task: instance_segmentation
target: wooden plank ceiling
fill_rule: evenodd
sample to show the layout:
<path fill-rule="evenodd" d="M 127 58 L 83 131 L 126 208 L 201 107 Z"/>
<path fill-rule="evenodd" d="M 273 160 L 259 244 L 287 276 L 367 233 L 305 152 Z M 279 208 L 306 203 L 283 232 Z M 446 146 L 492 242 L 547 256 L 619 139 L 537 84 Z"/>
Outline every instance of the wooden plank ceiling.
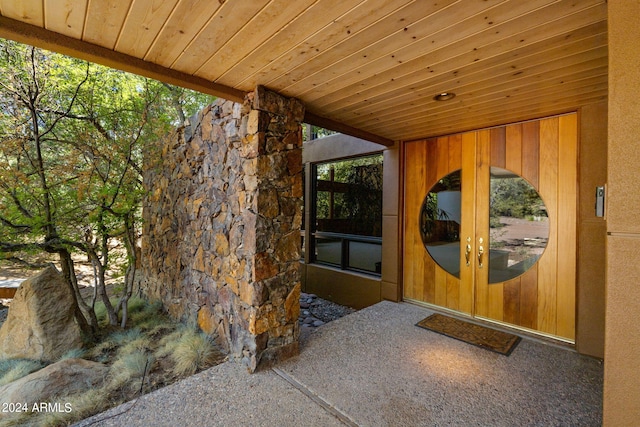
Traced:
<path fill-rule="evenodd" d="M 177 83 L 182 80 L 185 85 L 231 99 L 259 84 L 304 101 L 313 121 L 322 122 L 318 116 L 379 136 L 381 140 L 407 140 L 519 121 L 572 110 L 607 98 L 607 1 L 603 0 L 248 0 L 0 0 L 0 37 L 11 38 Z M 435 102 L 435 94 L 452 91 L 457 97 L 445 102 Z"/>

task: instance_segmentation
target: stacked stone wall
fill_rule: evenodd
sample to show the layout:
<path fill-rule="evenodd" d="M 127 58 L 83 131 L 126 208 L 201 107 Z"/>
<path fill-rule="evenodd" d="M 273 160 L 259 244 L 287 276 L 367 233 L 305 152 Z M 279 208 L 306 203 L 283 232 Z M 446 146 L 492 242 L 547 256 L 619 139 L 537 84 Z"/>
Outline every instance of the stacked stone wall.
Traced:
<path fill-rule="evenodd" d="M 215 337 L 231 356 L 241 360 L 252 371 L 261 363 L 297 353 L 299 297 L 299 259 L 302 188 L 301 129 L 304 107 L 298 100 L 286 98 L 260 87 L 247 96 L 243 104 L 219 100 L 199 113 L 165 143 L 158 161 L 149 164 L 145 176 L 145 184 L 148 194 L 144 204 L 144 222 L 142 251 L 143 291 L 150 299 L 160 299 L 171 316 L 187 321 L 196 321 L 203 330 Z"/>

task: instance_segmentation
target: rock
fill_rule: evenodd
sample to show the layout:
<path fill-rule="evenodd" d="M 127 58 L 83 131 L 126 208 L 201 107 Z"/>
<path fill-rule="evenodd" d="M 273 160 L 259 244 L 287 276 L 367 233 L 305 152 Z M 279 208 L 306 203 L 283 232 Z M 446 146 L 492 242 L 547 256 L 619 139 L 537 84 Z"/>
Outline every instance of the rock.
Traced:
<path fill-rule="evenodd" d="M 312 324 L 314 327 L 318 327 L 323 325 L 326 323 L 320 320 L 317 320 L 312 323 Z"/>
<path fill-rule="evenodd" d="M 0 404 L 17 403 L 26 403 L 30 409 L 33 404 L 44 402 L 50 402 L 54 397 L 82 392 L 102 385 L 109 369 L 108 367 L 100 363 L 79 359 L 65 359 L 10 383 L 0 387 Z"/>
<path fill-rule="evenodd" d="M 37 275 L 26 280 L 20 285 L 12 302 L 6 320 L 0 329 L 0 358 L 24 358 L 48 361 L 56 360 L 70 350 L 81 348 L 83 344 L 80 329 L 74 318 L 74 301 L 72 293 L 64 279 L 52 265 Z"/>

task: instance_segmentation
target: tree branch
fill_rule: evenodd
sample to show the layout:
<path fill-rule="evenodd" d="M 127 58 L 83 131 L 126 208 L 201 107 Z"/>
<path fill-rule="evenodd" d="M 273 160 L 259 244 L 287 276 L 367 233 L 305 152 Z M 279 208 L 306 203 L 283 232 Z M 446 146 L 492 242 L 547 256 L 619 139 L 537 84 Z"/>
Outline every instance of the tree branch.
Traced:
<path fill-rule="evenodd" d="M 33 269 L 42 269 L 52 264 L 50 263 L 31 263 L 27 261 L 17 257 L 13 256 L 5 258 L 3 260 L 15 263 L 28 268 Z"/>
<path fill-rule="evenodd" d="M 3 181 L 0 181 L 0 185 L 9 195 L 20 212 L 28 218 L 30 219 L 34 216 L 24 207 L 17 194 L 15 188 L 13 188 Z"/>
<path fill-rule="evenodd" d="M 31 227 L 26 225 L 21 225 L 12 223 L 11 221 L 2 216 L 0 216 L 0 223 L 1 223 L 15 230 L 19 230 L 25 232 L 31 231 Z"/>
<path fill-rule="evenodd" d="M 7 242 L 0 242 L 0 252 L 11 252 L 37 250 L 45 251 L 51 253 L 57 253 L 66 250 L 70 247 L 74 247 L 86 253 L 87 251 L 86 245 L 82 243 L 59 238 L 54 238 L 44 242 L 13 243 Z"/>
<path fill-rule="evenodd" d="M 63 118 L 68 117 L 72 108 L 76 101 L 79 94 L 81 88 L 84 84 L 89 78 L 89 65 L 87 62 L 86 70 L 84 78 L 76 87 L 73 95 L 70 101 L 64 114 L 57 116 L 47 129 L 40 133 L 40 138 L 42 138 L 49 133 L 53 131 L 59 121 Z M 41 110 L 35 110 L 36 114 Z M 38 104 L 34 104 L 34 106 Z"/>

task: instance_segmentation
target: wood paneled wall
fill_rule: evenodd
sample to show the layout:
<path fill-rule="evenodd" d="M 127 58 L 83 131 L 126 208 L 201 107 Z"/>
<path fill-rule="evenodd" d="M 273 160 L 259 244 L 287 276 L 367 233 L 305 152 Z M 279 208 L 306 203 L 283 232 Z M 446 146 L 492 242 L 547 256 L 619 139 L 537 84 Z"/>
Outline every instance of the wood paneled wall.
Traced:
<path fill-rule="evenodd" d="M 462 134 L 405 143 L 404 214 L 405 214 L 403 271 L 404 297 L 437 305 L 475 316 L 491 319 L 570 340 L 575 339 L 575 326 L 577 175 L 577 114 L 569 114 L 555 117 Z M 462 203 L 463 207 L 461 237 L 472 235 L 477 243 L 480 236 L 488 241 L 489 170 L 491 166 L 507 169 L 517 173 L 529 181 L 539 192 L 547 208 L 550 224 L 550 233 L 547 248 L 537 263 L 523 275 L 506 282 L 487 284 L 487 273 L 479 269 L 461 269 L 460 279 L 444 271 L 431 258 L 424 247 L 420 236 L 418 218 L 421 205 L 426 194 L 438 179 L 455 170 L 462 169 L 463 181 Z"/>

